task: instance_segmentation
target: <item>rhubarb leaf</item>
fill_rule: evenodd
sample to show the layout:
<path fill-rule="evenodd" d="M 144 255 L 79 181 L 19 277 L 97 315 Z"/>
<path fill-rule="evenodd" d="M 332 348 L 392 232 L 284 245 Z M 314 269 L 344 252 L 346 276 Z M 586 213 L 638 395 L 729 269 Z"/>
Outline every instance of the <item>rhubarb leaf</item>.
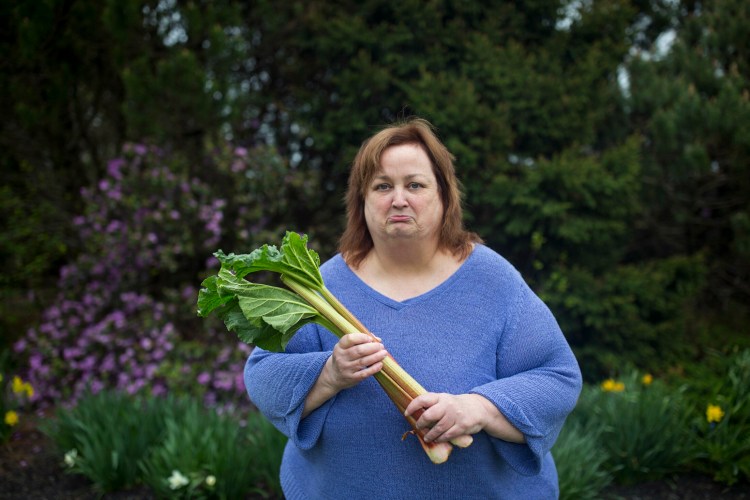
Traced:
<path fill-rule="evenodd" d="M 291 231 L 286 233 L 280 248 L 266 244 L 250 253 L 238 255 L 234 253 L 227 255 L 220 251 L 214 254 L 224 267 L 231 269 L 237 278 L 243 278 L 249 274 L 260 271 L 270 271 L 291 277 L 297 281 L 314 290 L 321 290 L 324 285 L 319 269 L 320 263 L 319 255 L 314 250 L 307 248 L 308 237 Z"/>
<path fill-rule="evenodd" d="M 218 274 L 204 280 L 202 289 L 199 294 L 198 307 L 200 316 L 205 316 L 214 311 L 224 323 L 227 329 L 236 333 L 241 341 L 272 351 L 283 351 L 291 338 L 302 326 L 312 322 L 318 323 L 330 329 L 336 328 L 314 308 L 298 295 L 288 290 L 278 287 L 248 282 L 232 273 L 227 267 L 228 263 L 223 263 Z"/>
<path fill-rule="evenodd" d="M 204 280 L 201 285 L 204 287 L 200 290 L 197 303 L 198 307 L 197 314 L 202 317 L 207 317 L 212 311 L 225 305 L 233 298 L 230 296 L 222 297 L 219 293 L 217 288 L 218 276 L 214 275 Z"/>

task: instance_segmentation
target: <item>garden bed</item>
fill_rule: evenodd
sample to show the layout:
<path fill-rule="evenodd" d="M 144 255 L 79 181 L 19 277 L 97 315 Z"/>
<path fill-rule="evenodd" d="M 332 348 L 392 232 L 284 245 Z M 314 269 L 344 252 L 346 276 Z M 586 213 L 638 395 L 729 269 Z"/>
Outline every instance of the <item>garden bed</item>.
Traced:
<path fill-rule="evenodd" d="M 25 425 L 21 424 L 7 444 L 0 446 L 0 499 L 39 500 L 44 499 L 67 500 L 92 500 L 100 498 L 84 477 L 66 473 L 60 456 L 55 454 L 51 441 L 28 420 Z M 605 498 L 610 499 L 655 500 L 706 500 L 711 499 L 750 500 L 750 495 L 740 487 L 730 488 L 712 481 L 705 476 L 681 476 L 673 479 L 656 481 L 630 486 L 615 486 L 608 488 Z M 131 499 L 149 499 L 154 497 L 147 488 L 138 490 L 106 494 L 103 498 L 120 500 Z"/>
<path fill-rule="evenodd" d="M 84 476 L 67 473 L 61 457 L 55 450 L 53 442 L 37 428 L 32 419 L 20 424 L 8 442 L 0 445 L 0 500 L 149 500 L 157 497 L 146 487 L 125 491 L 101 495 L 96 492 L 91 483 Z M 274 499 L 273 495 L 268 496 L 250 495 L 243 500 Z"/>

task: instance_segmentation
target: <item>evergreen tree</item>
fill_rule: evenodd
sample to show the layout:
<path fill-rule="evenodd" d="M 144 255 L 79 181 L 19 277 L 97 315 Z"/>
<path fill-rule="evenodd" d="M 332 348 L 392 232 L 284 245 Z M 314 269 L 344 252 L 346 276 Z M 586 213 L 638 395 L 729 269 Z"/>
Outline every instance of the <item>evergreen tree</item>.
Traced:
<path fill-rule="evenodd" d="M 629 116 L 632 129 L 643 137 L 643 216 L 639 219 L 637 237 L 632 249 L 632 258 L 638 260 L 681 256 L 702 258 L 707 276 L 706 287 L 699 303 L 705 313 L 712 310 L 725 321 L 742 329 L 750 301 L 750 170 L 748 162 L 750 146 L 750 42 L 746 35 L 750 20 L 750 5 L 740 0 L 683 2 L 677 12 L 673 43 L 667 52 L 636 53 L 627 65 L 630 76 Z"/>

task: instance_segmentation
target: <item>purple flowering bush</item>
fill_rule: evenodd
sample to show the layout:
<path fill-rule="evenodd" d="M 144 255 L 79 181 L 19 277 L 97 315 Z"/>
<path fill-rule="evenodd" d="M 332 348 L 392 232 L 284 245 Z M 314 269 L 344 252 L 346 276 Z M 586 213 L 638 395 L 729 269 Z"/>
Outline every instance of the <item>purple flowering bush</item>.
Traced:
<path fill-rule="evenodd" d="M 273 239 L 295 224 L 285 217 L 288 200 L 310 196 L 319 183 L 307 174 L 304 178 L 269 148 L 254 149 L 215 147 L 199 165 L 154 147 L 127 144 L 121 157 L 110 160 L 104 177 L 80 193 L 86 210 L 72 222 L 79 236 L 80 250 L 77 259 L 61 268 L 57 297 L 44 311 L 41 322 L 13 345 L 17 356 L 26 363 L 26 377 L 35 389 L 34 402 L 42 406 L 76 401 L 87 389 L 96 392 L 106 389 L 119 389 L 132 394 L 144 391 L 157 395 L 172 392 L 199 395 L 210 405 L 247 404 L 242 382 L 242 368 L 250 348 L 240 342 L 220 324 L 196 318 L 195 306 L 199 283 L 218 262 L 211 256 L 219 247 L 229 251 L 245 251 Z"/>

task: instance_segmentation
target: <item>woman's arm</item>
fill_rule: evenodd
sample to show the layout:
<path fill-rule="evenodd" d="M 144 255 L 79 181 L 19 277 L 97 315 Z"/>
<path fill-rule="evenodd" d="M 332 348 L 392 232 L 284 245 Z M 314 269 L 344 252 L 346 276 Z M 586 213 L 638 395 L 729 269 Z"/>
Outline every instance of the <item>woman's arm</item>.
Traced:
<path fill-rule="evenodd" d="M 474 387 L 463 387 L 464 393 L 449 394 L 433 393 L 418 398 L 406 409 L 411 415 L 420 408 L 425 410 L 418 422 L 419 426 L 428 430 L 427 439 L 445 441 L 462 434 L 472 434 L 482 431 L 493 438 L 492 443 L 496 451 L 518 471 L 524 474 L 533 474 L 538 472 L 543 457 L 549 452 L 568 414 L 574 407 L 581 388 L 581 373 L 572 352 L 549 309 L 527 287 L 523 287 L 514 303 L 508 306 L 513 312 L 499 333 L 495 356 L 496 379 Z"/>

